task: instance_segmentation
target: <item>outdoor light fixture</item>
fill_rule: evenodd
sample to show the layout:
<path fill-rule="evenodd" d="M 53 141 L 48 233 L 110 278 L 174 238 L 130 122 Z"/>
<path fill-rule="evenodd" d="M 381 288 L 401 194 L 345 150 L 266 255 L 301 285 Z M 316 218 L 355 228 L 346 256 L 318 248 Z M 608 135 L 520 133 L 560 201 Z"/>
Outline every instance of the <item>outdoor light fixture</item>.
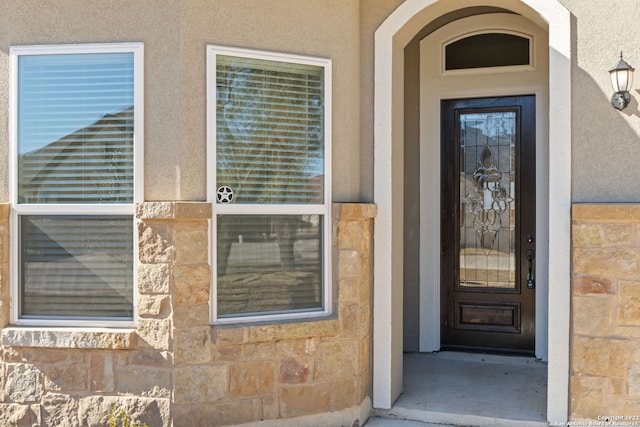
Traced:
<path fill-rule="evenodd" d="M 622 110 L 628 106 L 631 98 L 629 91 L 633 81 L 634 68 L 632 67 L 622 59 L 622 51 L 620 54 L 620 60 L 616 66 L 609 70 L 612 85 L 614 92 L 611 98 L 611 103 L 617 110 Z"/>

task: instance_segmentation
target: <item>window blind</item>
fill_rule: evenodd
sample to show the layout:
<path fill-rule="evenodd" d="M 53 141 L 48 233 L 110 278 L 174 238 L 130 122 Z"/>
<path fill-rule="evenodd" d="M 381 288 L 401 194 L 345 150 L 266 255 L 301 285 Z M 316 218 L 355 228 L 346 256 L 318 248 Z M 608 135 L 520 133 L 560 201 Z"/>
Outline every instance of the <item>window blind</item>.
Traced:
<path fill-rule="evenodd" d="M 216 134 L 217 186 L 228 186 L 235 192 L 235 203 L 294 203 L 298 204 L 323 203 L 324 171 L 324 67 L 223 55 L 216 55 L 216 74 L 217 125 Z"/>
<path fill-rule="evenodd" d="M 133 53 L 100 53 L 96 54 L 69 54 L 25 55 L 18 57 L 18 203 L 133 203 L 133 144 L 134 60 Z"/>
<path fill-rule="evenodd" d="M 23 316 L 60 316 L 104 318 L 118 317 L 129 318 L 133 317 L 133 222 L 130 216 L 38 216 L 22 215 L 20 219 L 21 243 L 21 279 L 22 285 L 21 312 Z"/>

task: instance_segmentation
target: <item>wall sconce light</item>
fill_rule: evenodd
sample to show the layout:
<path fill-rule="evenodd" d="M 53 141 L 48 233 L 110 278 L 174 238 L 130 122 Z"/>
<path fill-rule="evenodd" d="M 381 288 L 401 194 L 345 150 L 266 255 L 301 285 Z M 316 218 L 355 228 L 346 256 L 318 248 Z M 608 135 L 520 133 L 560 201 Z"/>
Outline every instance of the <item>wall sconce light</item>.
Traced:
<path fill-rule="evenodd" d="M 633 81 L 634 68 L 632 67 L 622 59 L 622 51 L 620 55 L 620 60 L 616 66 L 609 70 L 612 85 L 614 92 L 611 98 L 611 103 L 617 110 L 622 110 L 628 106 L 631 98 L 629 91 Z"/>

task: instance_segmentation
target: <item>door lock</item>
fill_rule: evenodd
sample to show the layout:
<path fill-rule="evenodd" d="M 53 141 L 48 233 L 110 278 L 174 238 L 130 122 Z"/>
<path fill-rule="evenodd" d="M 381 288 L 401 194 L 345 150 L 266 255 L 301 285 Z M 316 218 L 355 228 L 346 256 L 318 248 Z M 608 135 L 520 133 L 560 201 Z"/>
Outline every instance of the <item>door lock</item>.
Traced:
<path fill-rule="evenodd" d="M 533 274 L 533 261 L 535 257 L 535 253 L 533 249 L 528 249 L 526 253 L 526 257 L 528 262 L 528 268 L 527 281 L 526 281 L 528 290 L 529 289 L 534 289 L 535 287 L 535 280 Z"/>

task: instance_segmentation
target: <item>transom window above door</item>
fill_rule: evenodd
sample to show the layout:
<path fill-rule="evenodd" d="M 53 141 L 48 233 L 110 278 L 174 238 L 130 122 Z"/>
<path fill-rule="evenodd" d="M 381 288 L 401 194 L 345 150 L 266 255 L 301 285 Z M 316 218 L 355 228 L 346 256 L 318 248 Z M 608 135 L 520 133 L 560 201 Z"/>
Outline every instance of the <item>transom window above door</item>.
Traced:
<path fill-rule="evenodd" d="M 464 35 L 443 44 L 442 52 L 443 58 L 443 74 L 462 70 L 469 72 L 499 68 L 502 72 L 506 69 L 520 70 L 533 66 L 533 37 L 525 34 L 508 31 L 496 31 L 488 32 L 484 31 Z"/>

